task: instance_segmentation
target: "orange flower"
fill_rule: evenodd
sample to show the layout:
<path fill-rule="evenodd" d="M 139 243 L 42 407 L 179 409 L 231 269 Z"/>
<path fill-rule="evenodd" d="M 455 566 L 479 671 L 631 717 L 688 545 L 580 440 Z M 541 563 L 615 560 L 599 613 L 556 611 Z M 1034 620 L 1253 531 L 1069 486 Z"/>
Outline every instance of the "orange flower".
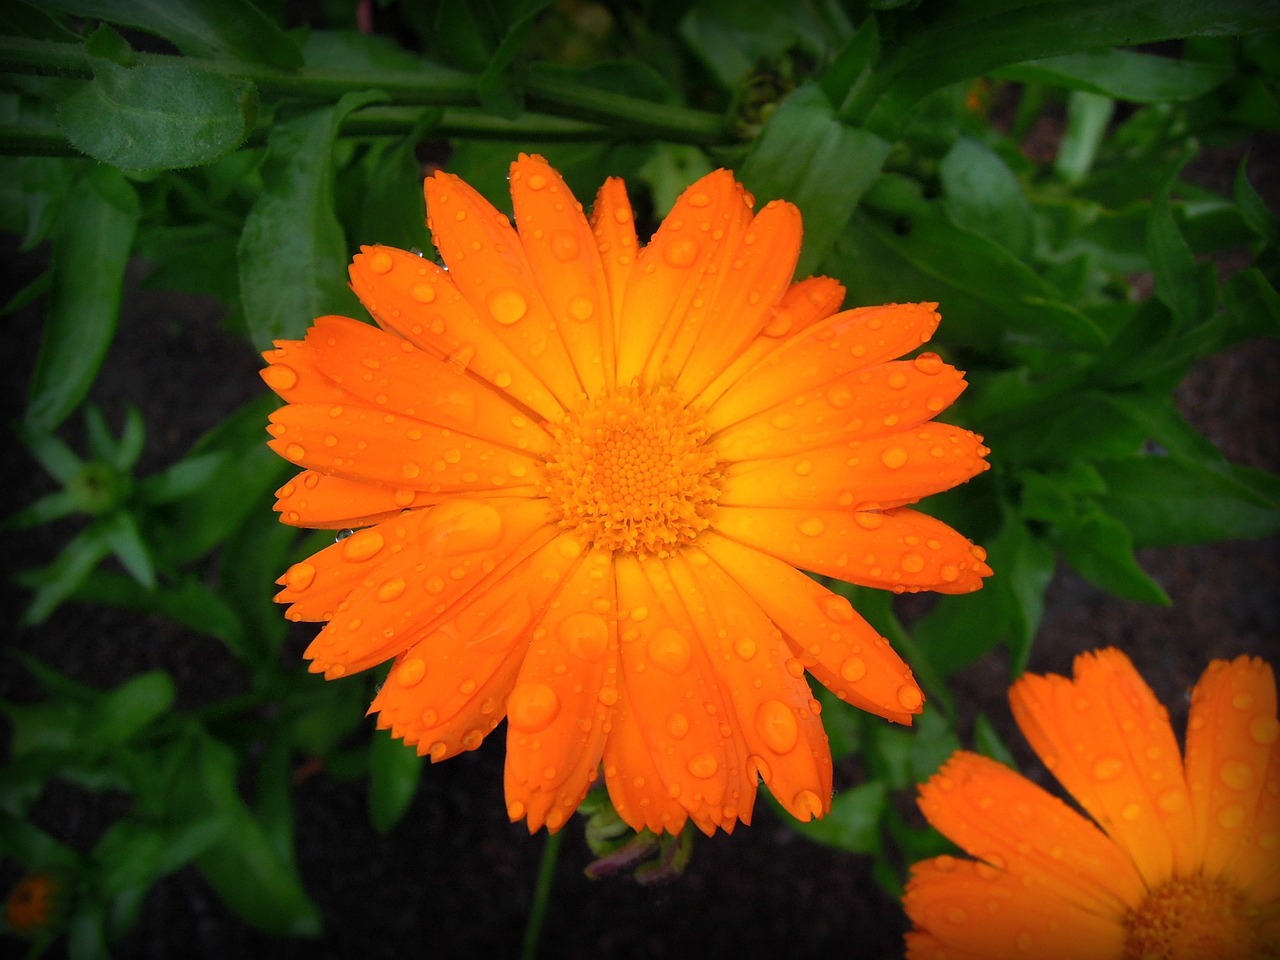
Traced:
<path fill-rule="evenodd" d="M 55 910 L 59 884 L 52 874 L 45 872 L 36 872 L 23 877 L 11 890 L 4 907 L 6 921 L 10 930 L 24 936 L 34 936 L 49 926 Z"/>
<path fill-rule="evenodd" d="M 1111 648 L 1076 658 L 1073 677 L 1024 675 L 1009 692 L 1016 721 L 1037 753 L 1095 823 L 1007 767 L 978 755 L 958 751 L 920 791 L 919 807 L 934 826 L 978 861 L 942 856 L 915 865 L 903 902 L 917 928 L 907 935 L 909 959 L 922 960 L 1034 957 L 1044 960 L 1239 960 L 1280 957 L 1280 755 L 1274 678 L 1268 664 L 1251 658 L 1211 662 L 1192 693 L 1185 764 L 1165 711 L 1124 654 Z"/>
<path fill-rule="evenodd" d="M 588 220 L 557 173 L 541 157 L 521 155 L 509 175 L 518 229 L 458 177 L 438 172 L 425 182 L 430 227 L 447 269 L 410 252 L 366 246 L 351 265 L 352 286 L 383 330 L 348 318 L 321 317 L 303 340 L 278 343 L 262 376 L 289 403 L 271 417 L 272 449 L 306 469 L 277 493 L 284 523 L 357 531 L 286 571 L 278 597 L 295 620 L 328 620 L 307 651 L 312 670 L 331 678 L 396 660 L 373 705 L 380 725 L 437 761 L 472 748 L 507 717 L 506 793 L 511 819 L 559 830 L 603 766 L 611 800 L 632 827 L 675 832 L 690 818 L 707 833 L 749 820 L 759 778 L 801 820 L 829 809 L 831 757 L 804 670 L 852 704 L 902 723 L 921 709 L 922 696 L 906 665 L 849 604 L 795 568 L 887 589 L 969 592 L 989 573 L 982 551 L 947 526 L 904 505 L 964 481 L 986 467 L 979 436 L 929 419 L 960 394 L 963 376 L 932 353 L 895 361 L 928 340 L 939 319 L 931 303 L 838 311 L 844 289 L 827 277 L 791 284 L 802 232 L 796 208 L 777 201 L 752 214 L 753 200 L 726 170 L 710 174 L 687 189 L 648 246 L 639 246 L 622 181 L 606 181 Z"/>

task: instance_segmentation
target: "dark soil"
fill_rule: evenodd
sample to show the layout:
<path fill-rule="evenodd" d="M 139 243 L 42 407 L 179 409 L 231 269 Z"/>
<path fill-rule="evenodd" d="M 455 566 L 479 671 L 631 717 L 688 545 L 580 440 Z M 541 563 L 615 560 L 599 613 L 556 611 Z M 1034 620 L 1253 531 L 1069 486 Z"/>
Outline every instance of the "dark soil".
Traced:
<path fill-rule="evenodd" d="M 228 911 L 190 868 L 156 885 L 118 956 L 144 958 L 285 958 L 514 957 L 519 951 L 544 839 L 507 822 L 502 799 L 502 737 L 494 737 L 480 750 L 429 769 L 406 817 L 388 836 L 378 836 L 369 823 L 364 786 L 316 774 L 301 780 L 296 791 L 298 864 L 305 886 L 324 914 L 326 934 L 319 943 L 277 939 L 256 933 Z M 590 882 L 582 871 L 591 858 L 577 822 L 566 828 L 540 955 L 549 958 L 816 957 L 899 957 L 905 922 L 899 905 L 873 882 L 868 859 L 827 850 L 799 838 L 761 801 L 751 827 L 695 841 L 692 861 L 682 878 L 647 888 L 626 877 Z M 1126 650 L 1181 724 L 1187 691 L 1211 657 L 1264 653 L 1275 662 L 1280 626 L 1280 541 L 1275 539 L 1143 552 L 1142 563 L 1175 601 L 1165 610 L 1108 597 L 1066 571 L 1054 581 L 1030 669 L 1068 673 L 1075 653 L 1112 643 Z M 142 472 L 174 461 L 204 431 L 241 403 L 261 394 L 257 359 L 240 338 L 222 331 L 217 304 L 131 288 L 119 335 L 93 395 L 115 425 L 126 401 L 140 406 L 150 430 Z M 67 605 L 40 628 L 22 630 L 9 642 L 87 684 L 110 687 L 145 669 L 163 668 L 174 674 L 183 706 L 203 705 L 244 687 L 240 669 L 217 642 L 165 622 L 89 606 Z M 1200 363 L 1178 393 L 1183 413 L 1238 463 L 1280 472 L 1280 438 L 1274 427 L 1280 371 L 1280 344 L 1265 341 L 1246 344 Z M 41 825 L 85 849 L 125 807 L 119 797 L 52 789 L 37 808 Z M 992 655 L 957 677 L 956 698 L 993 718 L 1030 767 L 1034 765 L 1009 720 L 1004 698 L 1009 672 L 1001 655 Z M 48 561 L 76 527 L 69 523 L 11 537 L 1 597 L 6 621 L 16 622 L 28 596 L 6 581 L 11 570 Z M 39 337 L 39 313 L 28 309 L 9 319 L 10 377 L 3 380 L 6 419 L 18 415 Z M 51 487 L 21 448 L 5 458 L 7 502 L 15 509 Z M 0 668 L 0 697 L 23 703 L 39 696 L 26 674 L 7 659 Z M 22 282 L 38 267 L 36 259 L 9 258 Z M 853 770 L 840 768 L 837 788 L 855 785 Z M 0 880 L 11 882 L 14 866 L 8 863 Z"/>

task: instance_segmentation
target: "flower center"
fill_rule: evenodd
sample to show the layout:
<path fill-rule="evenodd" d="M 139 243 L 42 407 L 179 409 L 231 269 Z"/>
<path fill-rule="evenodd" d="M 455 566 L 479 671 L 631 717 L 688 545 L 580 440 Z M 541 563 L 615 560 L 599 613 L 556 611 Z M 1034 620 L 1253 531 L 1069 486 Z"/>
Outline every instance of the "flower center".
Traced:
<path fill-rule="evenodd" d="M 1192 875 L 1173 879 L 1148 895 L 1142 903 L 1125 917 L 1126 939 L 1123 960 L 1262 960 L 1280 957 L 1280 945 L 1267 945 L 1262 938 L 1263 917 L 1260 910 L 1250 904 L 1235 887 L 1221 880 Z"/>
<path fill-rule="evenodd" d="M 720 474 L 714 452 L 703 444 L 708 433 L 700 413 L 685 407 L 676 394 L 663 386 L 649 391 L 633 385 L 613 395 L 592 400 L 568 420 L 552 428 L 558 449 L 548 458 L 546 492 L 558 510 L 560 526 L 581 532 L 595 547 L 665 558 L 706 528 L 719 493 Z"/>

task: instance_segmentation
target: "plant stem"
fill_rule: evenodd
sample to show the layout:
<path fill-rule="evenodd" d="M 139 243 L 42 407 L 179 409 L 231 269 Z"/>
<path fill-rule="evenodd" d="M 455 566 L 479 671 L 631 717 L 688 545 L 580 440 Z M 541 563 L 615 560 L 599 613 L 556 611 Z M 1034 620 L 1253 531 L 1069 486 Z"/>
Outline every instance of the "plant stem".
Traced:
<path fill-rule="evenodd" d="M 535 960 L 543 924 L 550 899 L 556 864 L 563 834 L 558 832 L 548 835 L 542 853 L 528 920 L 522 945 L 521 956 L 522 960 Z"/>

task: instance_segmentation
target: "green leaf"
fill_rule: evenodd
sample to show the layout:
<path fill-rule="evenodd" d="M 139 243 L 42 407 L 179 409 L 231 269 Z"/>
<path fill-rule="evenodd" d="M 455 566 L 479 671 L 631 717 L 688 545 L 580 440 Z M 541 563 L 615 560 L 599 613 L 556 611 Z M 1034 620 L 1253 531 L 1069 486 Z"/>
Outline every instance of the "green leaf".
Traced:
<path fill-rule="evenodd" d="M 216 592 L 198 580 L 186 579 L 166 583 L 163 589 L 147 590 L 132 578 L 112 571 L 98 571 L 86 576 L 74 591 L 75 598 L 82 601 L 165 617 L 199 632 L 222 640 L 235 653 L 244 648 L 244 626 L 236 610 Z"/>
<path fill-rule="evenodd" d="M 1270 211 L 1265 202 L 1249 181 L 1246 170 L 1248 158 L 1244 157 L 1240 163 L 1234 180 L 1234 194 L 1237 207 L 1244 221 L 1253 232 L 1272 245 L 1280 245 L 1280 219 Z"/>
<path fill-rule="evenodd" d="M 262 517 L 250 516 L 223 542 L 221 550 L 219 596 L 236 611 L 245 628 L 245 645 L 241 648 L 233 648 L 233 653 L 252 664 L 275 662 L 285 637 L 287 623 L 279 606 L 272 601 L 276 580 L 288 566 L 299 532 L 267 515 L 267 504 L 264 497 Z"/>
<path fill-rule="evenodd" d="M 806 85 L 792 92 L 770 116 L 741 168 L 741 180 L 760 202 L 780 198 L 793 202 L 802 213 L 805 239 L 796 274 L 803 277 L 812 272 L 848 222 L 863 194 L 879 173 L 892 145 L 868 130 L 848 126 L 837 119 L 834 108 L 817 85 Z"/>
<path fill-rule="evenodd" d="M 1065 560 L 1078 573 L 1094 585 L 1117 595 L 1142 602 L 1168 606 L 1172 602 L 1163 589 L 1142 570 L 1134 556 L 1133 539 L 1129 531 L 1120 521 L 1109 515 L 1098 505 L 1080 511 L 1073 521 L 1057 528 L 1057 544 Z"/>
<path fill-rule="evenodd" d="M 882 841 L 880 820 L 887 808 L 887 790 L 883 783 L 873 781 L 837 793 L 832 801 L 830 813 L 825 817 L 804 822 L 789 821 L 789 825 L 802 836 L 814 842 L 846 852 L 869 854 L 880 852 Z"/>
<path fill-rule="evenodd" d="M 123 67 L 104 59 L 93 60 L 94 79 L 59 105 L 58 120 L 73 146 L 103 163 L 131 170 L 171 169 L 203 165 L 230 153 L 242 144 L 253 128 L 258 109 L 257 89 L 249 81 L 231 78 L 183 64 Z"/>
<path fill-rule="evenodd" d="M 1097 463 L 1108 490 L 1098 500 L 1103 510 L 1123 524 L 1138 547 L 1207 543 L 1221 540 L 1262 538 L 1280 532 L 1280 480 L 1267 474 L 1232 464 L 1216 469 L 1172 457 L 1147 456 Z"/>
<path fill-rule="evenodd" d="M 134 887 L 149 887 L 158 879 L 182 867 L 216 843 L 227 833 L 228 822 L 220 817 L 205 817 L 171 827 L 144 825 L 132 820 L 119 820 L 104 833 L 93 849 L 93 858 L 98 866 L 98 890 L 105 898 L 113 898 Z"/>
<path fill-rule="evenodd" d="M 1034 231 L 1031 207 L 1017 178 L 995 151 L 973 139 L 962 136 L 941 160 L 938 171 L 944 190 L 947 213 L 958 226 L 991 239 L 1016 256 L 1027 260 L 1032 250 Z"/>
<path fill-rule="evenodd" d="M 1138 103 L 1181 102 L 1199 97 L 1220 85 L 1232 75 L 1232 68 L 1228 64 L 1179 59 L 1119 49 L 1089 51 L 1041 59 L 1000 68 L 991 74 L 996 78 L 1021 83 L 1042 83 Z"/>
<path fill-rule="evenodd" d="M 1013 769 L 1018 769 L 1012 752 L 1001 736 L 996 726 L 985 713 L 979 713 L 975 719 L 973 736 L 975 749 L 982 754 L 995 760 Z"/>
<path fill-rule="evenodd" d="M 35 431 L 49 432 L 62 423 L 87 395 L 116 330 L 123 286 L 123 279 L 139 217 L 139 201 L 132 187 L 117 170 L 95 165 L 75 184 L 63 207 L 55 234 L 51 269 L 52 283 L 44 333 L 31 384 L 25 423 Z"/>
<path fill-rule="evenodd" d="M 126 742 L 172 708 L 175 696 L 173 679 L 165 671 L 155 670 L 137 675 L 105 695 L 86 715 L 86 723 L 83 735 L 88 743 L 96 745 L 118 745 Z"/>
<path fill-rule="evenodd" d="M 1171 181 L 1153 197 L 1147 228 L 1146 249 L 1154 276 L 1155 296 L 1169 308 L 1180 327 L 1189 327 L 1206 316 L 1200 293 L 1200 284 L 1196 262 L 1172 215 L 1168 192 Z"/>
<path fill-rule="evenodd" d="M 189 455 L 161 472 L 145 479 L 138 484 L 138 498 L 144 502 L 154 505 L 169 503 L 191 495 L 210 483 L 213 478 L 227 463 L 227 454 L 219 450 L 207 453 Z"/>
<path fill-rule="evenodd" d="M 32 455 L 51 476 L 64 486 L 68 486 L 85 467 L 84 461 L 64 442 L 51 432 L 38 431 L 27 424 L 18 424 L 17 431 L 20 438 Z"/>
<path fill-rule="evenodd" d="M 341 120 L 352 110 L 381 98 L 377 93 L 346 93 L 334 107 L 315 108 L 274 125 L 262 171 L 264 189 L 247 216 L 238 247 L 241 294 L 251 337 L 258 348 L 266 350 L 274 339 L 299 339 L 314 318 L 329 313 L 356 314 L 358 304 L 348 288 L 346 269 L 349 251 L 334 209 L 333 148 Z"/>
<path fill-rule="evenodd" d="M 192 56 L 235 59 L 287 69 L 302 66 L 300 51 L 278 25 L 249 0 L 39 0 L 43 9 L 136 28 L 169 39 L 183 52 Z"/>
<path fill-rule="evenodd" d="M 102 530 L 95 525 L 81 532 L 66 545 L 52 563 L 23 577 L 21 582 L 35 588 L 35 595 L 23 615 L 22 622 L 26 625 L 37 625 L 44 622 L 61 604 L 73 594 L 110 550 Z"/>
<path fill-rule="evenodd" d="M 368 803 L 372 822 L 378 833 L 386 834 L 398 823 L 407 810 L 417 790 L 423 770 L 423 759 L 414 748 L 408 746 L 401 740 L 392 738 L 387 731 L 374 730 L 370 745 L 370 774 Z"/>
<path fill-rule="evenodd" d="M 1070 184 L 1078 183 L 1084 179 L 1091 169 L 1115 109 L 1115 103 L 1111 98 L 1082 91 L 1072 91 L 1067 98 L 1067 123 L 1054 164 L 1054 168 L 1059 177 Z"/>
<path fill-rule="evenodd" d="M 511 83 L 510 70 L 512 63 L 523 47 L 537 17 L 551 4 L 551 0 L 519 0 L 509 15 L 506 31 L 477 82 L 476 89 L 483 108 L 509 119 L 517 117 L 523 109 L 522 99 Z"/>
<path fill-rule="evenodd" d="M 143 539 L 135 518 L 124 510 L 118 510 L 100 520 L 99 528 L 111 551 L 129 573 L 140 585 L 149 590 L 156 588 L 156 573 L 150 550 Z"/>

